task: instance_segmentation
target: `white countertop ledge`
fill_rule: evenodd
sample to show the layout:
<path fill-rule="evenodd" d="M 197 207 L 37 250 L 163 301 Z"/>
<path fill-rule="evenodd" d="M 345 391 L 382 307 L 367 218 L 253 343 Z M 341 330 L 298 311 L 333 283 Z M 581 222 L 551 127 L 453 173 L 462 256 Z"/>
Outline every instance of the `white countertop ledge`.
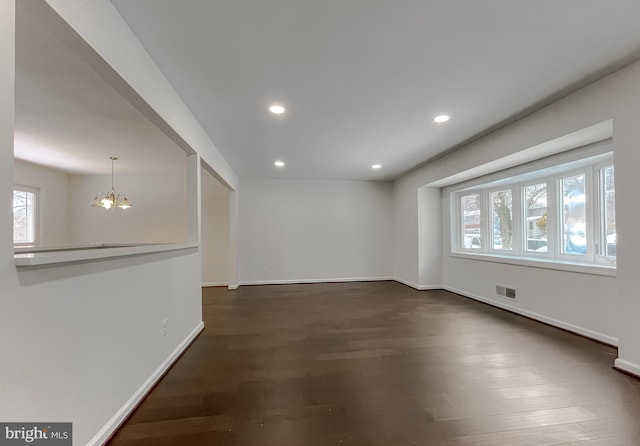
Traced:
<path fill-rule="evenodd" d="M 16 267 L 28 267 L 59 264 L 73 262 L 83 262 L 104 259 L 180 250 L 199 247 L 197 243 L 185 243 L 183 244 L 145 244 L 124 246 L 120 245 L 113 246 L 106 244 L 101 244 L 61 247 L 43 248 L 15 248 L 14 261 Z"/>

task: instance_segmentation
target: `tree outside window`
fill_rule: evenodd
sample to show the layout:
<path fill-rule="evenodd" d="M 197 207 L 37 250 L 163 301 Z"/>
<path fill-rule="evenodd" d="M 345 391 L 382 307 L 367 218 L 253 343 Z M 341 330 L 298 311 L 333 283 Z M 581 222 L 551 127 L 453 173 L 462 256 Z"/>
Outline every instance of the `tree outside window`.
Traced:
<path fill-rule="evenodd" d="M 511 189 L 494 192 L 491 195 L 493 210 L 493 248 L 498 249 L 511 250 L 513 245 L 513 224 L 512 201 L 512 192 Z"/>

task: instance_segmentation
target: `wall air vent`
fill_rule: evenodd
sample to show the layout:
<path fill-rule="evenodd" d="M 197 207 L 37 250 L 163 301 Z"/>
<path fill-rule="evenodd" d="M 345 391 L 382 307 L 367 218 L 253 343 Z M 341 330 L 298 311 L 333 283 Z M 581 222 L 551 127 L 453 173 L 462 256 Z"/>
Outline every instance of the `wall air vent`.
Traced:
<path fill-rule="evenodd" d="M 514 288 L 510 288 L 503 285 L 496 285 L 496 294 L 507 298 L 516 300 L 516 291 Z"/>

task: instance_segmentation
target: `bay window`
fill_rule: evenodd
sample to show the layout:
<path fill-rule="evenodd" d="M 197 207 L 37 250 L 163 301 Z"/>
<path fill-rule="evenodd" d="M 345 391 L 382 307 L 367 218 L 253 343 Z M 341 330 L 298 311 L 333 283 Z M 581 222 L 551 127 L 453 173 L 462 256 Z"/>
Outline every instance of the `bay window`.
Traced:
<path fill-rule="evenodd" d="M 451 189 L 451 201 L 456 204 L 452 213 L 452 252 L 482 256 L 512 257 L 535 261 L 608 266 L 615 267 L 617 241 L 615 219 L 615 186 L 612 153 L 608 153 L 523 172 L 521 168 L 517 175 L 502 177 L 486 183 Z"/>

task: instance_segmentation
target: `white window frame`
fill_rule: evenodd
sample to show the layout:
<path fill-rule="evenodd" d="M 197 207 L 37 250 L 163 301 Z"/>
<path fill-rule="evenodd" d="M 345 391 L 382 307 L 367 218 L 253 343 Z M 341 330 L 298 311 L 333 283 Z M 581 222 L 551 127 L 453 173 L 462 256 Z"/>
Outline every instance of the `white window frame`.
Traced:
<path fill-rule="evenodd" d="M 516 186 L 512 184 L 512 185 L 497 186 L 486 190 L 488 205 L 490 213 L 487 217 L 487 237 L 488 235 L 487 251 L 500 255 L 505 254 L 510 255 L 518 251 L 520 240 L 519 232 L 516 225 L 520 225 L 520 219 L 517 213 L 517 207 L 519 199 Z M 513 232 L 512 238 L 512 248 L 507 250 L 505 249 L 496 249 L 495 246 L 493 236 L 493 205 L 492 194 L 496 192 L 507 191 L 507 190 L 511 192 L 512 200 L 512 210 L 511 208 Z"/>
<path fill-rule="evenodd" d="M 555 245 L 555 233 L 556 227 L 555 214 L 555 184 L 547 177 L 544 177 L 532 180 L 519 184 L 520 208 L 521 222 L 520 226 L 521 240 L 519 247 L 522 256 L 546 259 L 550 258 L 554 254 L 548 250 Z M 543 252 L 532 251 L 528 251 L 528 228 L 524 228 L 524 224 L 528 222 L 527 208 L 523 205 L 526 203 L 526 187 L 540 184 L 546 183 L 547 209 L 547 251 Z"/>
<path fill-rule="evenodd" d="M 486 244 L 482 242 L 483 238 L 486 239 L 482 233 L 482 229 L 484 226 L 483 221 L 486 217 L 482 211 L 485 202 L 485 198 L 482 193 L 472 192 L 467 193 L 462 193 L 457 196 L 456 203 L 456 213 L 457 217 L 456 220 L 457 224 L 456 235 L 456 239 L 459 240 L 459 249 L 463 251 L 475 253 L 484 251 Z M 464 240 L 464 217 L 462 207 L 462 197 L 472 195 L 474 195 L 479 193 L 480 209 L 480 231 L 478 234 L 480 240 L 481 246 L 480 248 L 465 247 Z"/>
<path fill-rule="evenodd" d="M 602 211 L 604 206 L 606 206 L 604 194 L 603 173 L 605 168 L 612 166 L 614 171 L 614 185 L 615 183 L 615 167 L 612 160 L 605 160 L 594 165 L 593 180 L 594 185 L 593 190 L 593 194 L 597 197 L 601 211 L 597 216 L 594 229 L 595 230 L 594 239 L 596 243 L 594 250 L 594 255 L 595 263 L 605 265 L 615 265 L 617 256 L 607 256 L 603 255 L 603 244 L 606 248 L 606 221 L 605 223 L 606 214 Z"/>
<path fill-rule="evenodd" d="M 12 191 L 20 191 L 30 193 L 32 193 L 34 197 L 33 200 L 34 201 L 32 210 L 33 214 L 34 234 L 34 240 L 29 242 L 14 242 L 14 246 L 31 246 L 38 245 L 40 241 L 40 218 L 41 214 L 40 209 L 40 189 L 35 187 L 18 184 L 14 184 Z M 15 227 L 13 230 L 15 231 Z"/>
<path fill-rule="evenodd" d="M 470 181 L 471 185 L 454 186 L 450 187 L 451 219 L 451 256 L 461 255 L 482 260 L 529 264 L 545 268 L 590 272 L 589 267 L 604 268 L 610 271 L 601 273 L 607 275 L 615 275 L 616 258 L 601 256 L 604 230 L 603 211 L 605 205 L 602 175 L 602 169 L 613 165 L 613 153 L 608 151 L 569 160 L 562 159 L 556 164 L 551 164 L 547 161 L 542 168 L 534 166 L 529 170 L 518 169 L 513 176 L 508 176 L 511 169 L 489 177 L 489 181 L 484 182 L 480 179 Z M 561 179 L 584 173 L 585 182 L 586 254 L 573 254 L 563 253 L 564 235 L 564 219 Z M 525 204 L 525 187 L 541 183 L 547 183 L 547 252 L 537 252 L 527 251 L 527 212 Z M 496 191 L 512 190 L 513 244 L 511 250 L 495 249 L 493 241 L 493 203 L 490 195 Z M 480 221 L 481 249 L 464 248 L 462 197 L 470 194 L 480 194 Z"/>
<path fill-rule="evenodd" d="M 594 187 L 592 173 L 595 165 L 591 165 L 587 167 L 566 171 L 554 177 L 554 183 L 556 187 L 556 202 L 557 222 L 556 235 L 557 239 L 556 248 L 556 255 L 558 259 L 573 263 L 590 264 L 594 263 L 594 205 L 599 208 L 599 204 L 589 197 L 595 197 L 595 201 L 598 201 L 597 194 L 593 194 Z M 585 213 L 586 225 L 585 229 L 586 247 L 586 254 L 568 254 L 563 252 L 564 248 L 564 225 L 562 220 L 564 215 L 562 191 L 560 184 L 562 179 L 580 175 L 584 175 L 585 205 Z"/>

